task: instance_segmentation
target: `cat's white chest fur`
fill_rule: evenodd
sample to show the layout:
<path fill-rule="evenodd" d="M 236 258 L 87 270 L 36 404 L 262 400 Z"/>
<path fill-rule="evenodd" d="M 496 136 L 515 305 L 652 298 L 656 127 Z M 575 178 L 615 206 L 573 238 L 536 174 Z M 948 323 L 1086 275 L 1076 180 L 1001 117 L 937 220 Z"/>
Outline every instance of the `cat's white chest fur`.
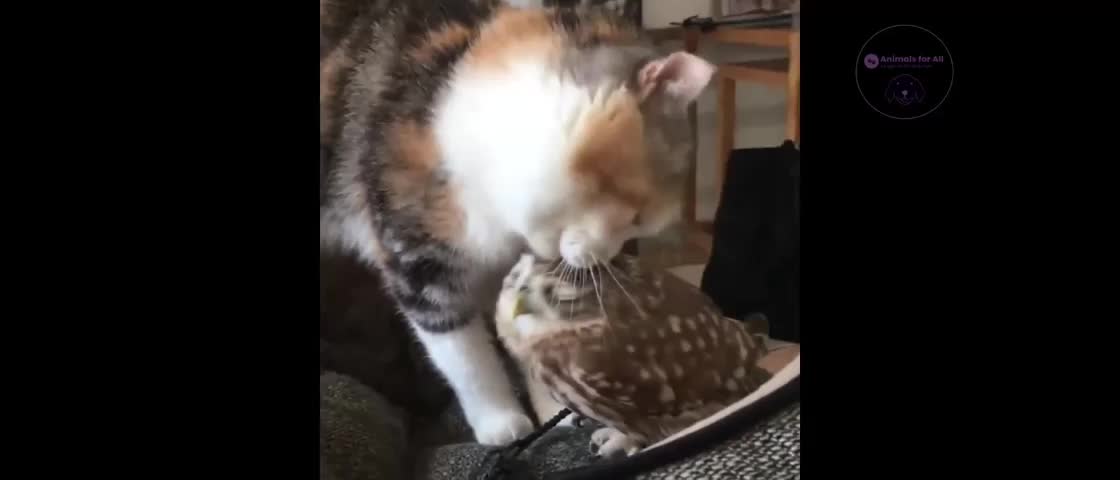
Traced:
<path fill-rule="evenodd" d="M 435 136 L 443 161 L 465 216 L 465 229 L 461 247 L 485 261 L 497 261 L 511 252 L 502 248 L 516 232 L 529 232 L 532 204 L 548 203 L 569 197 L 567 159 L 572 149 L 570 131 L 580 111 L 588 105 L 593 95 L 583 87 L 564 80 L 542 61 L 527 60 L 496 72 L 471 70 L 467 67 L 456 73 L 455 80 L 437 104 L 433 124 Z"/>

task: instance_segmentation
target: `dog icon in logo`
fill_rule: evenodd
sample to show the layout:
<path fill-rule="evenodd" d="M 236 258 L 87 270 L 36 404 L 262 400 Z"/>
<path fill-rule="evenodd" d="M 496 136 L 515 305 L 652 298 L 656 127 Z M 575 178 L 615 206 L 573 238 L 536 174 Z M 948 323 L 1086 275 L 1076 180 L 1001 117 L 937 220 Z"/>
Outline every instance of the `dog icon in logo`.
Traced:
<path fill-rule="evenodd" d="M 886 88 L 885 97 L 888 103 L 906 106 L 923 101 L 926 93 L 924 88 L 917 78 L 909 74 L 902 74 L 890 80 Z"/>

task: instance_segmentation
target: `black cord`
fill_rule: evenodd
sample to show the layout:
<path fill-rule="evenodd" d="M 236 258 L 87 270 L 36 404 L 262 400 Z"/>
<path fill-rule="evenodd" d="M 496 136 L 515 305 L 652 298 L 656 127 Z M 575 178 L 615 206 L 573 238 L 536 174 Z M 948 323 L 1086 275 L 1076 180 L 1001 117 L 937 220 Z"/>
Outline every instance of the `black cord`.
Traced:
<path fill-rule="evenodd" d="M 509 468 L 509 463 L 522 453 L 528 447 L 571 413 L 570 409 L 564 408 L 548 421 L 535 431 L 524 437 L 515 441 L 509 445 L 500 449 L 493 450 L 486 455 L 483 464 L 489 463 L 490 458 L 496 455 L 497 459 L 478 480 L 500 480 L 507 477 L 511 472 Z"/>

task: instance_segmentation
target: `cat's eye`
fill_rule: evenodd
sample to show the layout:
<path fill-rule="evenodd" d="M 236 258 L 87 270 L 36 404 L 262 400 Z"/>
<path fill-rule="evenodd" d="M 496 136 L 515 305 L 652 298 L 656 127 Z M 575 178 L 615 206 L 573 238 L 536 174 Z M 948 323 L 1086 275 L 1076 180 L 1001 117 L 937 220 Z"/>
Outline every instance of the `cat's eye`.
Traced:
<path fill-rule="evenodd" d="M 554 298 L 554 287 L 551 285 L 549 285 L 544 287 L 543 291 L 543 295 L 547 298 Z"/>

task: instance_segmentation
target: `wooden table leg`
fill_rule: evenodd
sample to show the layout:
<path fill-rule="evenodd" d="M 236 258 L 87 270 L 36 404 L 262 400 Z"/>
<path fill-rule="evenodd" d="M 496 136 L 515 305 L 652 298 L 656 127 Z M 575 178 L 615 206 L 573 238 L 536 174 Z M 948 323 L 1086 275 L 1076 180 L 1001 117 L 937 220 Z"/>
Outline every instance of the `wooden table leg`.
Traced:
<path fill-rule="evenodd" d="M 730 154 L 734 146 L 736 123 L 736 81 L 731 78 L 721 77 L 717 108 L 718 114 L 718 142 L 715 178 L 716 183 L 717 201 L 721 196 L 725 177 L 726 165 Z"/>
<path fill-rule="evenodd" d="M 688 172 L 685 185 L 682 218 L 687 229 L 692 227 L 696 220 L 697 180 L 697 156 L 698 144 L 697 105 L 694 101 L 688 108 L 687 112 L 692 144 L 690 151 Z M 685 50 L 690 53 L 696 53 L 699 46 L 700 33 L 696 28 L 682 28 L 684 38 Z"/>
<path fill-rule="evenodd" d="M 799 144 L 800 128 L 799 118 L 800 96 L 800 61 L 799 32 L 791 33 L 790 45 L 789 82 L 787 88 L 787 106 L 786 135 L 788 139 L 792 140 Z"/>

